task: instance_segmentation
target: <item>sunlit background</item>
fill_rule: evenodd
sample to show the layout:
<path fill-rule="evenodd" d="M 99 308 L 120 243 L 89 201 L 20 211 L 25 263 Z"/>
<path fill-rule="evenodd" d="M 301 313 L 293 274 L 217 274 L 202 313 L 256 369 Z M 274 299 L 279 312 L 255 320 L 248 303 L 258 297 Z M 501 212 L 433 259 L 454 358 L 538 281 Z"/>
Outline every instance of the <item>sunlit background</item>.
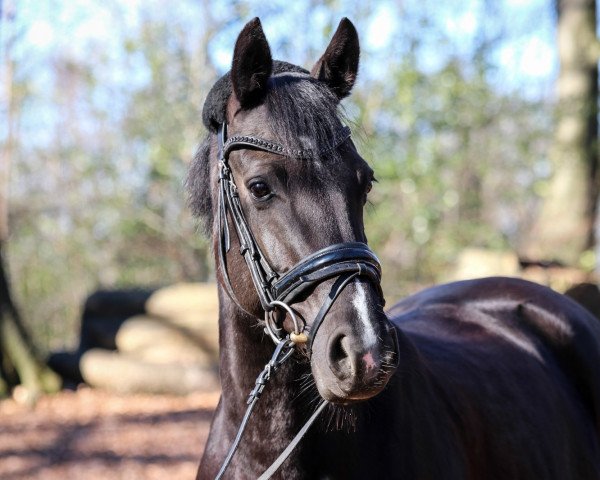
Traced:
<path fill-rule="evenodd" d="M 5 2 L 1 27 L 3 70 L 5 97 L 0 119 L 1 140 L 6 144 L 10 127 L 11 164 L 8 258 L 15 297 L 37 341 L 45 351 L 75 346 L 82 299 L 97 287 L 151 286 L 212 279 L 214 267 L 209 249 L 188 212 L 183 184 L 187 166 L 205 132 L 200 120 L 203 99 L 215 79 L 229 69 L 234 41 L 244 22 L 259 15 L 275 57 L 310 68 L 323 50 L 342 15 L 351 18 L 360 33 L 362 49 L 360 75 L 352 97 L 343 103 L 362 154 L 374 167 L 378 181 L 368 206 L 367 233 L 374 250 L 382 257 L 387 298 L 397 297 L 447 277 L 462 249 L 470 245 L 500 250 L 514 248 L 533 215 L 537 196 L 551 172 L 546 154 L 552 130 L 553 87 L 558 67 L 555 44 L 555 14 L 552 1 L 332 1 L 325 2 L 183 1 L 20 1 Z"/>
<path fill-rule="evenodd" d="M 0 459 L 0 477 L 10 479 L 142 478 L 147 479 L 193 478 L 219 395 L 217 305 L 214 266 L 210 245 L 186 206 L 185 177 L 196 148 L 207 134 L 201 122 L 202 104 L 213 83 L 229 69 L 236 37 L 246 22 L 259 15 L 274 57 L 310 68 L 323 52 L 342 16 L 355 23 L 361 40 L 361 70 L 352 95 L 341 106 L 361 155 L 373 166 L 377 180 L 366 208 L 366 229 L 370 245 L 381 259 L 387 304 L 427 286 L 449 280 L 496 274 L 525 277 L 563 291 L 577 283 L 597 280 L 599 167 L 598 144 L 598 58 L 595 0 L 387 0 L 272 1 L 242 0 L 0 0 Z M 596 314 L 600 316 L 599 289 L 588 283 L 596 295 Z"/>

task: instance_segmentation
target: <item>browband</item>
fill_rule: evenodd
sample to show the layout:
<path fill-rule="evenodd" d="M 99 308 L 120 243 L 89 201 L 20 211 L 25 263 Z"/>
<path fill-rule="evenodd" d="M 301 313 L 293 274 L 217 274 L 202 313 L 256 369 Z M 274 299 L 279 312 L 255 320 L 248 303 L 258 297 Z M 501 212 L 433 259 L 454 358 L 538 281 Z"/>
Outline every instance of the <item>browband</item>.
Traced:
<path fill-rule="evenodd" d="M 233 136 L 224 141 L 222 154 L 227 157 L 231 151 L 240 148 L 245 148 L 256 149 L 295 158 L 310 158 L 316 155 L 324 155 L 336 149 L 352 135 L 349 127 L 344 126 L 335 134 L 331 145 L 324 149 L 316 151 L 309 149 L 293 149 L 287 148 L 275 142 L 251 136 Z M 226 138 L 226 123 L 221 126 Z"/>

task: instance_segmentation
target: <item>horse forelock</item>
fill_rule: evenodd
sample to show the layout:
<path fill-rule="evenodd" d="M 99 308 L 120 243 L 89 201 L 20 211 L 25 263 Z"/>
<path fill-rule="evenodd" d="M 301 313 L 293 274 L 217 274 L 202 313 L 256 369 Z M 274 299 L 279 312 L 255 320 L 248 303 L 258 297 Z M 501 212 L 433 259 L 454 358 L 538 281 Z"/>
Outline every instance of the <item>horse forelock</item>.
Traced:
<path fill-rule="evenodd" d="M 274 140 L 292 150 L 300 150 L 313 152 L 313 160 L 325 160 L 333 155 L 324 156 L 320 152 L 331 150 L 342 126 L 339 115 L 339 98 L 323 83 L 307 74 L 289 73 L 283 73 L 271 76 L 270 85 L 265 100 L 267 126 L 273 136 Z"/>
<path fill-rule="evenodd" d="M 204 126 L 211 132 L 216 133 L 219 125 L 225 121 L 226 115 L 227 102 L 232 92 L 232 85 L 229 71 L 216 82 L 207 95 L 203 108 L 202 118 Z M 287 72 L 307 74 L 310 73 L 303 68 L 293 64 L 284 61 L 274 60 L 272 72 L 275 75 Z"/>

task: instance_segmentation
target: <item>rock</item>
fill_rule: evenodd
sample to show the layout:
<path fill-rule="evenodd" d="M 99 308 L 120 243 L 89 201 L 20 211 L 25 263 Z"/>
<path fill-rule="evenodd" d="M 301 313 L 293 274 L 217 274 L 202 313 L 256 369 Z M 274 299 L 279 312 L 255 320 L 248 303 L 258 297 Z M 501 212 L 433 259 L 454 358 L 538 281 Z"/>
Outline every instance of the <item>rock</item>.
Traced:
<path fill-rule="evenodd" d="M 92 349 L 83 354 L 80 363 L 80 368 L 83 378 L 88 385 L 120 393 L 157 393 L 186 394 L 203 391 L 211 391 L 219 387 L 218 376 L 216 370 L 193 364 L 157 363 L 141 360 L 127 354 L 108 351 L 101 349 Z"/>
<path fill-rule="evenodd" d="M 90 295 L 86 300 L 84 308 L 84 312 L 91 315 L 102 316 L 130 316 L 144 312 L 146 303 L 156 289 L 124 289 L 120 290 L 99 290 Z"/>
<path fill-rule="evenodd" d="M 600 319 L 600 290 L 597 284 L 586 282 L 572 286 L 564 294 L 570 297 L 589 310 L 595 316 Z"/>
<path fill-rule="evenodd" d="M 218 332 L 216 319 L 206 323 L 199 322 L 196 329 L 181 326 L 169 318 L 160 318 L 147 315 L 139 315 L 126 320 L 121 326 L 116 336 L 116 345 L 119 352 L 134 355 L 140 359 L 160 363 L 195 363 L 205 366 L 212 366 L 218 364 Z"/>
<path fill-rule="evenodd" d="M 509 251 L 503 251 L 491 250 L 480 248 L 466 248 L 460 253 L 454 270 L 451 274 L 449 280 L 462 280 L 493 276 L 520 276 L 520 268 L 518 256 L 514 253 Z"/>
<path fill-rule="evenodd" d="M 179 318 L 184 318 L 189 319 L 190 317 L 216 319 L 218 318 L 218 301 L 216 284 L 212 283 L 180 283 L 156 290 L 147 300 L 145 304 L 145 308 L 147 313 L 154 316 L 174 319 Z"/>

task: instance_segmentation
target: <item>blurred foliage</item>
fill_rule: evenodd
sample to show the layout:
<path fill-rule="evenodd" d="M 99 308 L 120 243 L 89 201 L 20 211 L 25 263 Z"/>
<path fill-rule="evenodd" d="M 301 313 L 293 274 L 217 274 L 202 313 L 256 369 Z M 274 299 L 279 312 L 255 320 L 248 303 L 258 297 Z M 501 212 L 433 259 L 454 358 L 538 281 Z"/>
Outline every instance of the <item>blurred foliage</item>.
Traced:
<path fill-rule="evenodd" d="M 370 240 L 386 266 L 386 290 L 395 297 L 440 279 L 452 264 L 460 250 L 466 246 L 477 246 L 495 249 L 510 249 L 530 221 L 535 200 L 534 187 L 539 177 L 534 176 L 536 162 L 543 162 L 549 138 L 551 114 L 548 105 L 498 93 L 487 83 L 484 72 L 467 73 L 460 61 L 450 59 L 439 71 L 424 74 L 410 60 L 399 64 L 390 72 L 395 88 L 388 93 L 382 89 L 379 108 L 373 108 L 361 91 L 356 101 L 360 114 L 358 123 L 364 126 L 364 155 L 374 166 L 379 183 L 372 193 L 366 224 Z"/>
<path fill-rule="evenodd" d="M 105 39 L 42 54 L 25 45 L 14 54 L 20 125 L 12 178 L 9 259 L 16 298 L 40 345 L 47 350 L 74 345 L 80 306 L 87 293 L 96 288 L 152 285 L 211 278 L 213 267 L 207 241 L 198 234 L 186 208 L 182 179 L 203 132 L 200 121 L 202 102 L 212 83 L 223 71 L 221 57 L 231 54 L 235 37 L 246 19 L 260 15 L 276 58 L 288 59 L 308 67 L 318 58 L 342 14 L 354 19 L 364 43 L 360 81 L 344 107 L 361 153 L 373 165 L 378 181 L 367 208 L 367 233 L 384 266 L 385 289 L 390 300 L 443 277 L 459 251 L 469 244 L 503 250 L 514 244 L 530 221 L 538 184 L 548 176 L 546 154 L 552 123 L 550 103 L 499 87 L 492 60 L 506 37 L 502 25 L 513 20 L 502 15 L 497 2 L 473 2 L 479 28 L 468 45 L 442 30 L 432 11 L 440 2 L 383 2 L 377 7 L 354 1 L 294 2 L 273 1 L 268 5 L 250 1 L 194 2 L 190 0 L 173 4 L 154 1 L 136 9 L 135 22 L 117 1 L 94 8 L 110 18 L 111 29 Z M 370 45 L 368 35 L 377 31 L 369 26 L 383 4 L 395 18 L 393 37 L 383 46 Z M 452 1 L 445 8 L 466 9 L 462 2 Z M 292 34 L 288 29 L 293 23 L 307 26 Z M 435 62 L 422 60 L 435 51 Z"/>
<path fill-rule="evenodd" d="M 140 30 L 128 31 L 121 10 L 109 9 L 116 26 L 116 51 L 108 52 L 101 42 L 90 42 L 83 57 L 67 50 L 56 52 L 49 58 L 31 55 L 41 63 L 33 68 L 25 61 L 16 64 L 20 88 L 31 92 L 22 100 L 21 129 L 33 133 L 33 141 L 22 131 L 14 161 L 11 205 L 9 255 L 13 284 L 24 317 L 30 321 L 36 339 L 46 350 L 72 345 L 77 335 L 80 309 L 87 294 L 99 287 L 132 287 L 208 279 L 211 267 L 207 260 L 208 242 L 197 233 L 197 227 L 186 208 L 183 181 L 201 132 L 199 125 L 203 96 L 217 74 L 206 63 L 207 40 L 219 23 L 188 30 L 174 15 L 182 12 L 168 12 L 157 18 L 142 18 Z M 42 71 L 50 80 L 44 91 L 36 91 L 35 69 Z M 31 114 L 36 107 L 46 115 L 43 134 Z"/>

